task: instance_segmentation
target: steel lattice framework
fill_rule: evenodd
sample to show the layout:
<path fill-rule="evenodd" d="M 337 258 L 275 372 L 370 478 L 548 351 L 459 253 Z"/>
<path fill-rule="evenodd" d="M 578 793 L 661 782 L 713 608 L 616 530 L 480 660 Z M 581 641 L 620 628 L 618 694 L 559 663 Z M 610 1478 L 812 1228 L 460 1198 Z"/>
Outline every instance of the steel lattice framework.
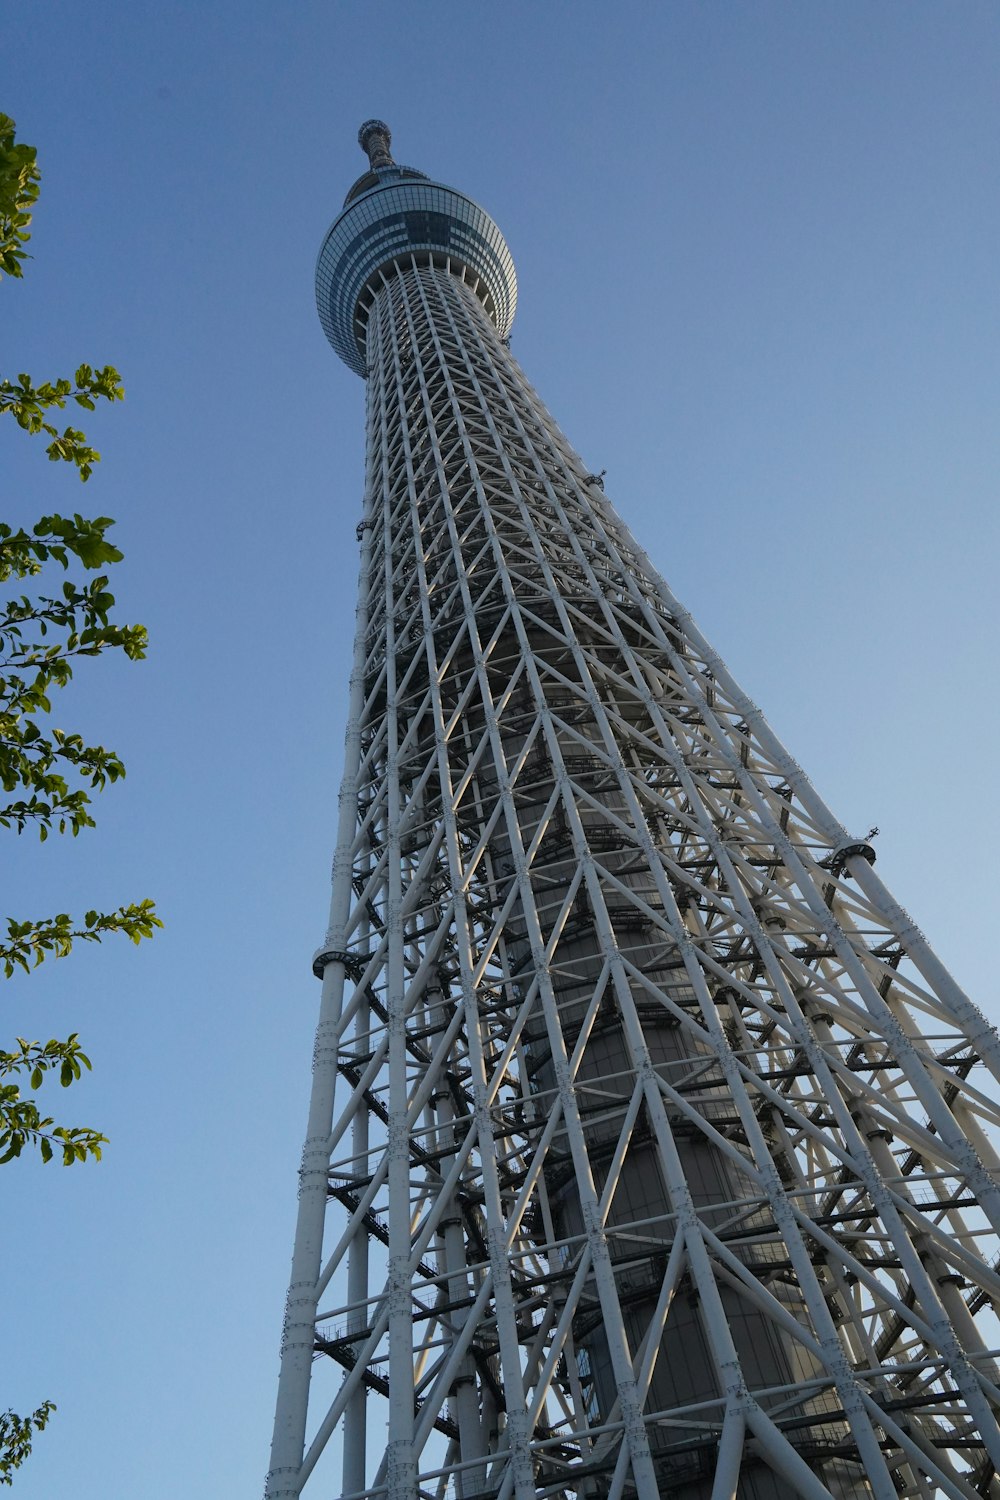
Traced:
<path fill-rule="evenodd" d="M 529 386 L 503 339 L 514 305 L 500 309 L 495 258 L 480 266 L 452 229 L 405 220 L 409 245 L 373 251 L 347 315 L 367 376 L 367 482 L 350 712 L 329 934 L 315 961 L 323 992 L 268 1496 L 640 1497 L 974 1497 L 999 1495 L 998 1159 L 987 1137 L 1000 1116 L 981 1079 L 1000 1074 L 998 1039 L 876 876 L 872 846 L 841 827 L 648 561 Z M 361 208 L 376 227 L 386 193 L 446 190 L 392 164 L 385 127 L 367 126 L 372 163 L 330 236 L 351 244 Z"/>

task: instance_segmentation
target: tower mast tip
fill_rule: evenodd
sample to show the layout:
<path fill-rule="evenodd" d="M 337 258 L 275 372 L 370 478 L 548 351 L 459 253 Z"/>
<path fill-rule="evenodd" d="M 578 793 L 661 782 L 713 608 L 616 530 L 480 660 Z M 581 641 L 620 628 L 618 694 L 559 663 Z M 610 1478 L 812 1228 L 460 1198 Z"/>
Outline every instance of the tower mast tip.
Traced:
<path fill-rule="evenodd" d="M 358 132 L 358 143 L 368 156 L 372 169 L 392 165 L 393 161 L 390 149 L 391 143 L 391 132 L 385 123 L 376 119 L 370 119 L 363 123 Z"/>

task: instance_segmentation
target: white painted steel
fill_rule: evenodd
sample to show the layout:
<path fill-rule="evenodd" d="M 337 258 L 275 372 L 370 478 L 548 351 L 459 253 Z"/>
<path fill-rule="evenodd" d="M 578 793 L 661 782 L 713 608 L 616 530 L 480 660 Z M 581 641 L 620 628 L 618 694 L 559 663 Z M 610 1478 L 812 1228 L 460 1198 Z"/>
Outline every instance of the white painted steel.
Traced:
<path fill-rule="evenodd" d="M 360 596 L 330 929 L 317 958 L 323 996 L 267 1497 L 556 1496 L 771 1500 L 791 1497 L 997 1496 L 1000 1190 L 992 1138 L 1000 1118 L 989 1074 L 1000 1076 L 998 1040 L 873 873 L 873 849 L 838 823 L 655 572 L 526 381 L 471 284 L 467 267 L 414 255 L 382 267 L 367 310 L 368 450 Z"/>

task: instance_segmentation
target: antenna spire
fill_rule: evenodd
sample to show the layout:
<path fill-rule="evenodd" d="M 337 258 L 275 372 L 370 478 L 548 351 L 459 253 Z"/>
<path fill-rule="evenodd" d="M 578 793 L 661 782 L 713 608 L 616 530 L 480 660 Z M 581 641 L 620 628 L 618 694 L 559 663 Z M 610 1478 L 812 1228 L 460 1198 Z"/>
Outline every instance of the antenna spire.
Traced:
<path fill-rule="evenodd" d="M 385 123 L 375 118 L 363 123 L 359 130 L 358 137 L 359 144 L 368 156 L 372 169 L 394 165 L 390 149 L 391 141 L 391 132 Z"/>

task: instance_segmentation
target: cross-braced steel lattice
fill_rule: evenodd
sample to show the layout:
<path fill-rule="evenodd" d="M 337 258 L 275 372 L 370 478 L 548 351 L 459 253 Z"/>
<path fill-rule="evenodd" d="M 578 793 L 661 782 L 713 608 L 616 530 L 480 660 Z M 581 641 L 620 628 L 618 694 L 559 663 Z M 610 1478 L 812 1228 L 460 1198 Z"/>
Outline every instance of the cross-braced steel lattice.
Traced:
<path fill-rule="evenodd" d="M 997 1038 L 875 875 L 872 845 L 841 827 L 641 552 L 528 384 L 503 341 L 514 310 L 513 269 L 498 230 L 469 200 L 392 163 L 384 126 L 363 129 L 372 160 L 320 256 L 321 311 L 335 346 L 368 375 L 367 479 L 350 714 L 329 934 L 314 963 L 324 988 L 268 1497 L 424 1496 L 696 1498 L 999 1496 L 998 1159 L 987 1136 L 1000 1116 L 981 1079 L 1000 1065 Z"/>

